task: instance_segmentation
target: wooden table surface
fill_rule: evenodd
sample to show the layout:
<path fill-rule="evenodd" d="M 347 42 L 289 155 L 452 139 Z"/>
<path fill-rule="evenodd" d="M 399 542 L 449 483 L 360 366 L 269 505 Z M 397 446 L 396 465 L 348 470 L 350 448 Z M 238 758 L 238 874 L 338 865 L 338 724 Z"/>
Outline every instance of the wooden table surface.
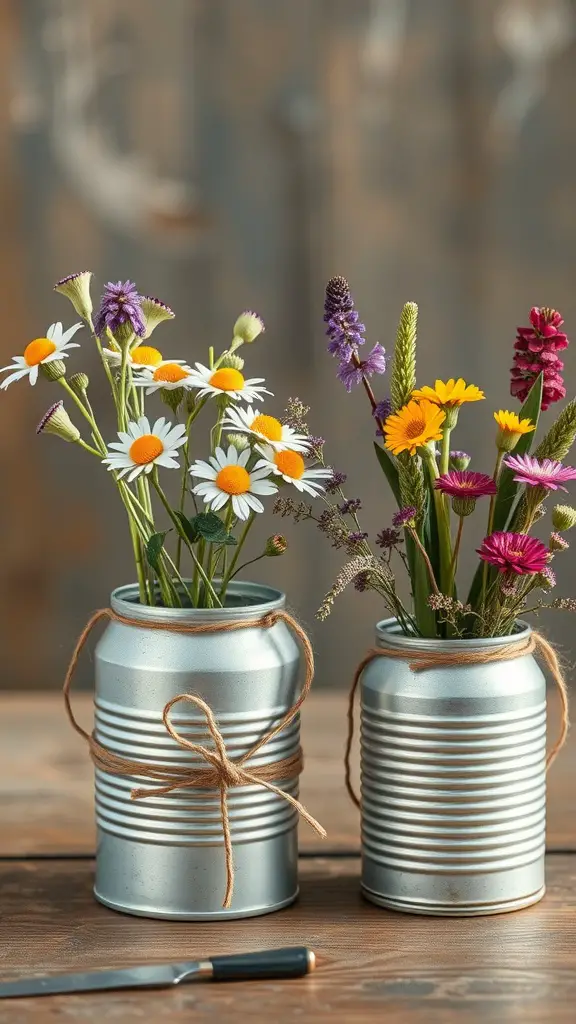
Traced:
<path fill-rule="evenodd" d="M 98 1021 L 246 1021 L 309 1021 L 338 1024 L 377 1020 L 398 1024 L 470 1022 L 574 1022 L 576 1012 L 576 737 L 572 737 L 549 775 L 547 895 L 540 905 L 514 914 L 474 919 L 434 919 L 391 913 L 366 904 L 359 895 L 358 818 L 343 788 L 342 753 L 345 724 L 345 696 L 320 693 L 310 698 L 303 716 L 303 743 L 307 760 L 302 782 L 302 801 L 329 831 L 326 842 L 301 825 L 301 895 L 294 907 L 266 917 L 211 925 L 154 921 L 120 915 L 97 904 L 91 895 L 94 841 L 91 768 L 81 740 L 68 728 L 58 695 L 0 696 L 0 978 L 195 958 L 212 954 L 304 943 L 317 951 L 320 967 L 310 978 L 292 982 L 186 986 L 173 991 L 108 993 L 0 1001 L 0 1024 L 56 1024 Z M 90 697 L 76 697 L 79 718 L 90 723 Z M 551 695 L 550 731 L 554 728 L 559 708 Z"/>

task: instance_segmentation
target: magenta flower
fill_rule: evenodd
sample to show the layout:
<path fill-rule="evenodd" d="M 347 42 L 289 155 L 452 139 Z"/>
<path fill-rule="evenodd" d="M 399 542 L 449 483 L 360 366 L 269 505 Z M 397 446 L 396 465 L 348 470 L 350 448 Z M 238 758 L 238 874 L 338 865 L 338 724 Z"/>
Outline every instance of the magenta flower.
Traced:
<path fill-rule="evenodd" d="M 547 566 L 550 556 L 548 548 L 538 539 L 525 534 L 497 531 L 486 537 L 477 552 L 482 560 L 494 566 L 501 572 L 509 572 L 523 575 L 540 573 Z"/>
<path fill-rule="evenodd" d="M 540 486 L 548 490 L 568 490 L 562 484 L 576 478 L 576 469 L 571 467 L 565 467 L 559 462 L 548 459 L 541 460 L 529 455 L 522 455 L 518 456 L 508 455 L 504 460 L 504 464 L 514 472 L 514 481 L 531 486 Z"/>
<path fill-rule="evenodd" d="M 399 529 L 407 525 L 412 525 L 418 513 L 418 509 L 414 506 L 406 506 L 401 508 L 393 515 L 392 520 L 393 526 Z"/>
<path fill-rule="evenodd" d="M 436 479 L 434 487 L 438 490 L 455 498 L 468 498 L 475 499 L 485 496 L 490 496 L 497 493 L 497 487 L 492 477 L 482 473 L 465 470 L 452 470 Z"/>
<path fill-rule="evenodd" d="M 562 315 L 557 311 L 546 307 L 533 307 L 530 313 L 530 327 L 518 327 L 515 345 L 514 365 L 511 370 L 511 394 L 524 402 L 536 378 L 543 372 L 543 386 L 542 409 L 546 410 L 551 404 L 565 397 L 566 391 L 562 376 L 564 365 L 557 353 L 568 346 L 568 336 L 559 329 L 563 323 Z"/>

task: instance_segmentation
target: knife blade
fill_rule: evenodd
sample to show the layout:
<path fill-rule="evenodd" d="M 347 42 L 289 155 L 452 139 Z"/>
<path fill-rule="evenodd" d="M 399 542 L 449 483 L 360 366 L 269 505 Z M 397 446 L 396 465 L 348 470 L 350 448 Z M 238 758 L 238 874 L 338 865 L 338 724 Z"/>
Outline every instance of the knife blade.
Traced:
<path fill-rule="evenodd" d="M 160 965 L 146 965 L 121 969 L 31 977 L 0 983 L 0 999 L 7 998 L 114 990 L 129 988 L 162 988 L 198 980 L 222 981 L 295 978 L 304 976 L 315 968 L 315 954 L 305 947 L 287 947 L 282 949 L 243 954 L 217 956 L 202 960 Z"/>

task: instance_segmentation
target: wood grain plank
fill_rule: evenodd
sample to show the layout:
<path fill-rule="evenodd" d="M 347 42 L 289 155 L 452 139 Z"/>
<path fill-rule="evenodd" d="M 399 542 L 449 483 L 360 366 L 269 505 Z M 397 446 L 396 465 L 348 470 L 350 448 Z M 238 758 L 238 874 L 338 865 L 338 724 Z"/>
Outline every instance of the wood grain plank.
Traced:
<path fill-rule="evenodd" d="M 548 857 L 548 894 L 543 902 L 528 910 L 498 917 L 471 919 L 427 919 L 383 911 L 364 902 L 358 892 L 358 860 L 312 859 L 301 863 L 301 896 L 296 906 L 264 918 L 220 924 L 178 924 L 125 917 L 99 906 L 91 896 L 92 866 L 90 862 L 16 862 L 0 865 L 0 974 L 3 980 L 16 976 L 185 959 L 220 953 L 303 943 L 317 951 L 320 966 L 310 978 L 294 982 L 182 987 L 170 992 L 128 992 L 0 1002 L 0 1024 L 52 1024 L 57 1021 L 145 1020 L 199 1021 L 257 1020 L 279 1022 L 313 1020 L 319 1024 L 383 1020 L 399 1024 L 497 1021 L 572 1022 L 576 985 L 573 921 L 576 910 L 576 855 Z"/>
<path fill-rule="evenodd" d="M 92 777 L 91 766 L 82 742 L 70 728 L 58 694 L 33 694 L 22 696 L 3 694 L 0 698 L 0 819 L 3 824 L 0 834 L 0 856 L 57 855 L 91 854 L 95 846 L 92 804 Z M 352 850 L 358 847 L 358 816 L 344 789 L 342 755 L 344 746 L 346 701 L 344 695 L 321 692 L 310 696 L 303 714 L 303 744 L 306 762 L 301 791 L 305 806 L 327 827 L 328 839 L 322 842 L 304 823 L 299 831 L 303 851 Z M 549 776 L 548 843 L 550 850 L 576 850 L 576 791 L 572 782 L 576 774 L 576 739 L 573 733 Z M 91 698 L 84 693 L 74 698 L 79 719 L 89 727 L 91 712 Z M 550 730 L 556 729 L 558 707 L 555 695 L 550 696 Z"/>

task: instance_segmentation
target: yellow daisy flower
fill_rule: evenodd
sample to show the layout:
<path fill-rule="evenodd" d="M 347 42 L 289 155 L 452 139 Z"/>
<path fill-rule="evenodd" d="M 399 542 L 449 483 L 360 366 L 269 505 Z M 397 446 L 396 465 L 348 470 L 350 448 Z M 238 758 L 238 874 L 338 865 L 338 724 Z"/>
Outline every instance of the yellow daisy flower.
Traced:
<path fill-rule="evenodd" d="M 442 426 L 447 414 L 436 404 L 425 399 L 421 401 L 412 400 L 397 412 L 389 416 L 384 423 L 385 441 L 385 447 L 389 449 L 396 455 L 407 450 L 411 455 L 415 454 L 418 447 L 426 445 L 430 441 L 440 440 L 442 436 Z"/>
<path fill-rule="evenodd" d="M 467 402 L 479 401 L 485 398 L 484 393 L 474 385 L 467 385 L 464 379 L 460 378 L 456 380 L 452 378 L 445 382 L 437 379 L 433 388 L 429 386 L 417 389 L 412 393 L 412 398 L 418 400 L 425 399 L 437 405 L 447 407 L 458 407 Z"/>
<path fill-rule="evenodd" d="M 516 413 L 508 411 L 501 410 L 494 413 L 494 418 L 499 428 L 496 442 L 497 446 L 500 451 L 511 451 L 517 444 L 521 436 L 536 430 L 535 426 L 529 418 L 520 419 Z"/>

